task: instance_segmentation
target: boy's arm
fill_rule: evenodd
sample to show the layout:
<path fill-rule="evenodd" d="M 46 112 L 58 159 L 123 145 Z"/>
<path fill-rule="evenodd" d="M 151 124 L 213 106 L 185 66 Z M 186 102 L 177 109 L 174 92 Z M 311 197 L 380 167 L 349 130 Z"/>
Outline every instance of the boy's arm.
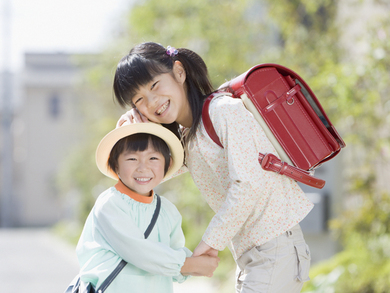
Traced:
<path fill-rule="evenodd" d="M 184 247 L 179 247 L 175 249 L 163 243 L 151 241 L 144 238 L 143 232 L 135 225 L 127 213 L 119 208 L 121 202 L 116 204 L 112 201 L 120 200 L 116 197 L 104 203 L 104 207 L 101 207 L 93 212 L 93 220 L 99 233 L 118 255 L 123 259 L 141 269 L 154 274 L 169 276 L 175 276 L 179 275 L 182 266 L 188 254 Z M 100 237 L 97 233 L 95 237 Z"/>

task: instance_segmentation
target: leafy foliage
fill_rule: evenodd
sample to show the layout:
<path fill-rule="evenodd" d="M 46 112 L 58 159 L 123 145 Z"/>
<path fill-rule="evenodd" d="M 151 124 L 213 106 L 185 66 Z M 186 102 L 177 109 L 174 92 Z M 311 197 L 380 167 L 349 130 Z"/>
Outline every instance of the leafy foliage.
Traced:
<path fill-rule="evenodd" d="M 338 72 L 334 72 L 333 85 L 329 88 L 340 97 L 337 110 L 342 116 L 342 128 L 349 143 L 347 161 L 350 167 L 345 170 L 347 182 L 346 206 L 345 211 L 339 218 L 332 221 L 331 226 L 336 235 L 344 245 L 344 250 L 334 257 L 312 270 L 312 281 L 306 285 L 306 292 L 366 292 L 381 293 L 390 291 L 390 256 L 389 252 L 390 238 L 390 198 L 388 176 L 390 161 L 390 135 L 388 129 L 390 113 L 390 99 L 387 93 L 390 89 L 388 81 L 390 69 L 390 44 L 387 34 L 390 30 L 390 22 L 386 16 L 381 19 L 381 14 L 377 14 L 375 20 L 365 27 L 366 31 L 362 32 L 356 43 L 364 41 L 366 51 L 355 60 L 350 56 L 345 56 L 340 64 Z M 389 11 L 389 6 L 384 3 L 377 2 L 380 8 Z"/>

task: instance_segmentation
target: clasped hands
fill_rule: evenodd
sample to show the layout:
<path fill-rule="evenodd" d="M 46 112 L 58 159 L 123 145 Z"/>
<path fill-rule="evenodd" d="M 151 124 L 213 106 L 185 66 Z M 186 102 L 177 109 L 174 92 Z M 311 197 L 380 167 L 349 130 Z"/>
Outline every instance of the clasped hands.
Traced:
<path fill-rule="evenodd" d="M 218 250 L 213 248 L 208 245 L 202 240 L 195 249 L 192 256 L 186 259 L 186 260 L 180 272 L 184 275 L 201 276 L 212 277 L 215 270 L 218 266 L 220 260 L 218 256 Z"/>

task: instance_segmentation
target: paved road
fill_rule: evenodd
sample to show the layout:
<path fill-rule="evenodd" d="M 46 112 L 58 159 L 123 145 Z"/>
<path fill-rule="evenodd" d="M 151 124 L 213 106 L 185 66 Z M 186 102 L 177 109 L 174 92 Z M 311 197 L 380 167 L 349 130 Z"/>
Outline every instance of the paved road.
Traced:
<path fill-rule="evenodd" d="M 11 293 L 21 293 L 25 292 L 38 293 L 63 293 L 66 287 L 73 278 L 78 273 L 78 265 L 75 254 L 74 247 L 66 243 L 52 234 L 48 230 L 36 229 L 0 229 L 0 292 Z M 189 280 L 182 284 L 174 284 L 174 293 L 214 293 L 217 291 L 211 287 L 211 280 L 207 278 L 200 278 L 196 277 Z"/>
<path fill-rule="evenodd" d="M 8 293 L 33 292 L 36 293 L 50 293 L 63 292 L 68 284 L 77 273 L 78 267 L 75 253 L 73 247 L 65 243 L 51 234 L 46 230 L 40 230 L 16 229 L 14 230 L 0 229 L 0 291 Z"/>

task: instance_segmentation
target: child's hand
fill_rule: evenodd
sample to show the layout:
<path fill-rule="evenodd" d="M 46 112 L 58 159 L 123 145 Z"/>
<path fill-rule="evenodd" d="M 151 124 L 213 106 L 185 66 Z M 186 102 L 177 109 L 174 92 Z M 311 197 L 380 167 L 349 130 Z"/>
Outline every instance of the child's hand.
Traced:
<path fill-rule="evenodd" d="M 123 125 L 135 123 L 149 122 L 150 121 L 135 108 L 133 108 L 124 114 L 123 114 L 118 121 L 116 127 L 117 128 Z"/>
<path fill-rule="evenodd" d="M 212 277 L 214 272 L 218 266 L 218 264 L 220 260 L 218 257 L 215 257 L 207 255 L 200 255 L 202 256 L 193 257 L 197 259 L 197 266 L 193 275 L 196 276 L 201 276 Z"/>
<path fill-rule="evenodd" d="M 215 257 L 207 255 L 203 255 L 199 256 L 194 256 L 187 258 L 180 272 L 184 275 L 201 276 L 212 277 L 215 270 L 218 266 L 218 264 L 220 260 L 218 257 Z"/>
<path fill-rule="evenodd" d="M 218 256 L 218 250 L 217 250 L 213 248 L 208 245 L 202 240 L 195 249 L 193 253 L 193 256 L 197 256 L 204 255 L 204 254 L 216 257 Z"/>

